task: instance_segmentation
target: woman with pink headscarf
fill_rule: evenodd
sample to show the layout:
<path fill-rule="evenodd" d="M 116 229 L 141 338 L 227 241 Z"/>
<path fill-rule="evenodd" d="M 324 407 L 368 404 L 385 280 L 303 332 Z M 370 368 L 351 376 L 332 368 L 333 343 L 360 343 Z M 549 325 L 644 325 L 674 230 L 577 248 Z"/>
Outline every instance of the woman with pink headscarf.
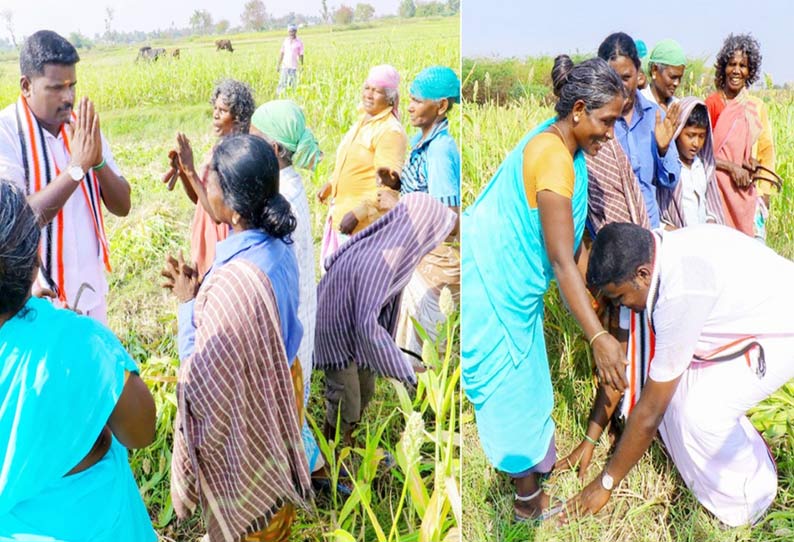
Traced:
<path fill-rule="evenodd" d="M 330 195 L 330 207 L 322 242 L 321 263 L 351 235 L 363 229 L 389 209 L 378 204 L 379 196 L 385 185 L 392 189 L 399 189 L 399 177 L 406 155 L 407 135 L 399 120 L 398 105 L 400 76 L 396 69 L 389 65 L 379 65 L 371 69 L 363 86 L 360 117 L 342 139 L 337 150 L 335 167 L 331 180 L 322 187 L 317 198 L 324 203 Z"/>

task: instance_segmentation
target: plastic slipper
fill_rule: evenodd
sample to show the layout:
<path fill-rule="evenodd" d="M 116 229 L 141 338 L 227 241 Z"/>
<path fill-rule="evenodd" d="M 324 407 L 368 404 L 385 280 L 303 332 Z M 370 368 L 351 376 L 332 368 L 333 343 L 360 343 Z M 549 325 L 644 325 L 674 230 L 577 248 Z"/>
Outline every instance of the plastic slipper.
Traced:
<path fill-rule="evenodd" d="M 551 497 L 550 500 L 552 501 L 553 505 L 543 511 L 540 516 L 535 517 L 523 516 L 514 511 L 514 515 L 513 518 L 515 523 L 539 524 L 552 518 L 564 510 L 565 500 L 558 497 Z"/>

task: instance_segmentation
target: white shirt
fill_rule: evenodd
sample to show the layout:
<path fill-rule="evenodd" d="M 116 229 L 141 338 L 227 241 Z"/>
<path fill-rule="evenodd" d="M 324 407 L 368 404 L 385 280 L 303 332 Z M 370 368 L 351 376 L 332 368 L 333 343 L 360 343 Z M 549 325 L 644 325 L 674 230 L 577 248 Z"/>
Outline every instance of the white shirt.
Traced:
<path fill-rule="evenodd" d="M 707 181 L 705 166 L 697 155 L 689 168 L 682 163 L 679 181 L 681 184 L 682 190 L 681 195 L 682 199 L 681 203 L 686 225 L 705 224 L 707 219 L 706 200 Z"/>
<path fill-rule="evenodd" d="M 63 208 L 65 224 L 63 242 L 64 273 L 67 303 L 73 304 L 77 291 L 82 283 L 89 283 L 97 292 L 86 289 L 81 296 L 78 309 L 86 312 L 104 303 L 108 288 L 102 256 L 96 235 L 92 213 L 82 191 L 78 188 L 67 201 Z M 0 178 L 12 181 L 23 190 L 27 190 L 28 182 L 25 178 L 22 156 L 22 148 L 18 133 L 14 103 L 0 111 Z M 42 129 L 47 147 L 60 171 L 64 171 L 69 166 L 70 158 L 60 133 L 57 137 Z M 102 136 L 103 157 L 108 167 L 118 175 L 121 175 L 106 139 Z"/>
<path fill-rule="evenodd" d="M 643 96 L 653 103 L 660 107 L 662 106 L 657 100 L 651 89 L 652 82 L 649 78 L 648 85 L 644 88 L 639 91 Z M 679 98 L 674 95 L 671 100 L 668 106 L 673 103 L 679 101 Z"/>
<path fill-rule="evenodd" d="M 649 372 L 650 379 L 661 382 L 674 380 L 689 367 L 695 353 L 705 354 L 739 337 L 794 337 L 794 320 L 791 316 L 791 308 L 794 304 L 794 263 L 778 255 L 771 249 L 742 233 L 722 225 L 706 224 L 661 233 L 662 239 L 656 257 L 647 308 L 653 307 L 652 318 L 656 338 L 655 353 Z M 756 280 L 759 268 L 764 270 L 764 280 Z M 654 306 L 652 296 L 657 284 L 659 292 Z"/>
<path fill-rule="evenodd" d="M 301 176 L 297 172 L 293 167 L 289 167 L 280 170 L 280 192 L 289 202 L 297 223 L 296 228 L 292 235 L 293 245 L 299 269 L 299 295 L 298 318 L 303 328 L 303 335 L 298 352 L 298 356 L 303 370 L 304 381 L 311 379 L 312 357 L 314 349 L 314 339 L 317 301 L 316 294 L 315 259 L 313 241 L 311 230 L 311 216 L 308 201 Z"/>

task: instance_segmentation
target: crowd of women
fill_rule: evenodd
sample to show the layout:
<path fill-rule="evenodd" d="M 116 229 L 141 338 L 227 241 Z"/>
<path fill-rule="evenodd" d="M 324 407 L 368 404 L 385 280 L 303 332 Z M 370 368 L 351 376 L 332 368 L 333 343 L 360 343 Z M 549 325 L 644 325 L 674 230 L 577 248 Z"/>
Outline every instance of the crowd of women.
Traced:
<path fill-rule="evenodd" d="M 189 232 L 191 257 L 169 256 L 162 271 L 164 285 L 177 299 L 179 368 L 170 491 L 175 512 L 185 519 L 200 505 L 209 541 L 287 540 L 298 508 L 305 506 L 315 489 L 328 488 L 328 472 L 314 435 L 304 420 L 313 369 L 325 371 L 325 437 L 353 445 L 355 428 L 373 394 L 376 375 L 415 384 L 422 344 L 412 322 L 416 319 L 432 337 L 441 317 L 437 302 L 443 286 L 457 291 L 457 210 L 460 199 L 458 149 L 448 130 L 447 112 L 459 101 L 460 81 L 452 69 L 435 65 L 420 72 L 410 85 L 409 118 L 418 131 L 410 144 L 400 120 L 398 71 L 390 65 L 374 66 L 364 82 L 359 116 L 338 147 L 333 175 L 318 197 L 330 205 L 321 258 L 323 279 L 317 285 L 310 208 L 300 169 L 313 170 L 324 157 L 299 105 L 284 99 L 255 106 L 252 89 L 242 81 L 224 80 L 212 91 L 212 129 L 218 140 L 197 167 L 190 140 L 181 132 L 166 159 L 170 167 L 163 180 L 171 190 L 179 182 L 196 208 Z M 155 404 L 135 364 L 111 331 L 95 320 L 55 306 L 30 292 L 40 269 L 40 226 L 45 222 L 28 203 L 24 189 L 0 179 L 0 351 L 4 360 L 0 381 L 0 432 L 10 443 L 0 457 L 0 539 L 115 540 L 143 541 L 156 539 L 127 461 L 126 448 L 143 448 L 154 440 Z M 67 52 L 74 50 L 51 32 L 44 40 Z M 73 70 L 75 56 L 54 62 Z M 407 285 L 411 298 L 401 306 L 402 291 Z M 67 80 L 62 92 L 73 94 L 73 84 Z M 87 165 L 100 162 L 93 149 Z M 58 346 L 69 336 L 68 350 Z M 31 78 L 51 73 L 40 69 Z"/>
<path fill-rule="evenodd" d="M 781 183 L 774 171 L 774 143 L 763 101 L 748 90 L 760 75 L 761 55 L 758 42 L 750 35 L 729 35 L 716 57 L 714 91 L 708 96 L 675 96 L 687 68 L 686 54 L 675 40 L 663 40 L 650 50 L 623 32 L 609 34 L 599 46 L 597 57 L 575 65 L 567 55 L 556 57 L 552 73 L 556 115 L 527 134 L 511 152 L 462 219 L 462 272 L 464 291 L 462 310 L 462 376 L 464 389 L 475 410 L 478 433 L 485 454 L 496 469 L 509 475 L 515 485 L 514 515 L 517 521 L 542 521 L 564 509 L 544 483 L 552 469 L 578 468 L 583 476 L 610 416 L 617 410 L 625 419 L 638 402 L 654 355 L 655 337 L 665 331 L 652 328 L 650 311 L 627 309 L 629 295 L 604 298 L 600 283 L 589 290 L 585 278 L 590 247 L 606 224 L 628 222 L 646 229 L 683 230 L 703 224 L 722 224 L 763 242 L 769 201 Z M 544 297 L 552 280 L 557 282 L 561 296 L 591 347 L 600 385 L 596 403 L 582 443 L 558 462 L 552 413 L 554 393 L 544 337 Z M 748 485 L 736 495 L 703 475 L 684 479 L 709 510 L 729 525 L 754 522 L 769 505 L 768 492 L 756 502 L 742 492 L 753 484 L 749 459 L 736 477 Z M 572 502 L 593 513 L 607 501 L 591 504 L 592 491 L 570 501 L 565 513 L 574 514 Z M 615 482 L 605 469 L 598 489 L 610 492 Z M 678 463 L 680 443 L 665 442 Z M 713 473 L 726 465 L 708 457 Z"/>

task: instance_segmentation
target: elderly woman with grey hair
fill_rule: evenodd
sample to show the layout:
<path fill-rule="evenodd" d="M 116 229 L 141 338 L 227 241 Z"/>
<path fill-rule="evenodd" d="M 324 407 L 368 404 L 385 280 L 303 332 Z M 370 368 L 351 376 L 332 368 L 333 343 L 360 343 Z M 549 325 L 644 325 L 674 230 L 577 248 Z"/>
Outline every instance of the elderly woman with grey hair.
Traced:
<path fill-rule="evenodd" d="M 765 239 L 765 225 L 770 194 L 778 192 L 773 183 L 753 183 L 754 178 L 774 177 L 763 173 L 773 171 L 775 166 L 775 149 L 772 131 L 764 101 L 759 97 L 750 95 L 748 87 L 760 77 L 762 57 L 758 41 L 749 34 L 729 35 L 717 56 L 715 64 L 715 91 L 706 100 L 712 127 L 717 173 L 717 183 L 720 190 L 726 217 L 726 224 L 756 238 Z"/>
<path fill-rule="evenodd" d="M 177 147 L 168 153 L 171 167 L 162 180 L 168 184 L 169 190 L 173 189 L 177 175 L 181 180 L 185 191 L 196 207 L 191 227 L 191 256 L 201 278 L 212 264 L 215 254 L 215 245 L 229 236 L 229 227 L 221 223 L 213 216 L 208 203 L 205 188 L 207 169 L 211 156 L 212 150 L 208 152 L 203 164 L 196 170 L 190 141 L 184 133 L 177 133 Z M 219 141 L 228 135 L 245 134 L 249 132 L 251 118 L 256 108 L 251 88 L 245 83 L 231 79 L 224 79 L 216 85 L 212 93 L 210 103 L 213 107 L 212 128 Z"/>
<path fill-rule="evenodd" d="M 128 462 L 128 448 L 146 448 L 155 438 L 156 407 L 148 388 L 138 374 L 137 366 L 112 332 L 96 320 L 53 305 L 47 301 L 31 295 L 31 287 L 39 267 L 40 225 L 24 194 L 12 181 L 0 180 L 0 370 L 0 441 L 7 443 L 0 448 L 0 540 L 90 540 L 100 542 L 153 542 L 157 539 Z"/>

